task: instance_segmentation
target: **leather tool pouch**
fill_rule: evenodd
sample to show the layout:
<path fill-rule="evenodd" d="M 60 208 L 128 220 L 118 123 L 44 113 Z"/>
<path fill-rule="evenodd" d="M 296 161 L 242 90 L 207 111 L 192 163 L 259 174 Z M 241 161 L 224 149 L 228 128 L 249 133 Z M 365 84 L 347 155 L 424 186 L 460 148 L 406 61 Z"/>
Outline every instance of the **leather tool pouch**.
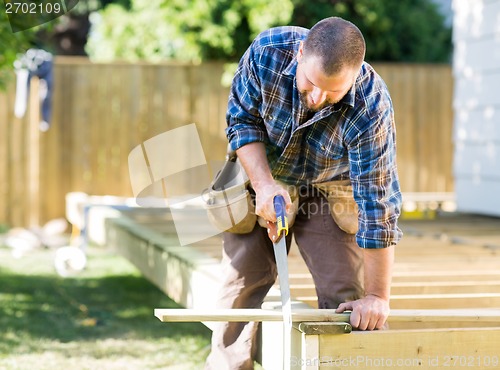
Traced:
<path fill-rule="evenodd" d="M 336 181 L 331 181 L 322 183 L 314 184 L 315 187 L 324 193 L 328 200 L 332 217 L 340 229 L 350 234 L 355 234 L 358 230 L 358 206 L 354 199 L 352 186 L 350 180 L 340 180 Z"/>
<path fill-rule="evenodd" d="M 266 221 L 259 217 L 255 213 L 255 205 L 253 189 L 251 187 L 249 179 L 244 169 L 241 165 L 237 157 L 235 152 L 229 152 L 225 163 L 210 185 L 205 205 L 209 221 L 216 229 L 233 233 L 242 234 L 248 233 L 252 231 L 258 219 L 259 226 L 267 228 Z M 295 213 L 298 208 L 298 198 L 295 187 L 280 183 L 283 187 L 287 188 L 292 200 Z M 288 214 L 288 224 L 290 228 L 293 224 L 296 213 Z"/>
<path fill-rule="evenodd" d="M 220 231 L 224 231 L 241 234 L 248 233 L 253 230 L 257 219 L 254 202 L 248 188 L 250 183 L 247 175 L 236 156 L 235 152 L 230 152 L 225 163 L 222 168 L 215 177 L 209 188 L 208 197 L 205 207 L 211 224 Z"/>

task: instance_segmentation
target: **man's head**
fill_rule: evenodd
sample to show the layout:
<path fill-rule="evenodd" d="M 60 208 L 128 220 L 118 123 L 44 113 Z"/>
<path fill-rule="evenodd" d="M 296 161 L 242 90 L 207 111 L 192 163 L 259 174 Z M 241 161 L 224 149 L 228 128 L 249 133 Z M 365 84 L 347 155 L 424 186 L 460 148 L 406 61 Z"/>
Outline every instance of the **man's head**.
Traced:
<path fill-rule="evenodd" d="M 300 47 L 297 57 L 298 63 L 296 79 L 302 102 L 310 110 L 317 111 L 342 99 L 352 86 L 359 72 L 365 56 L 365 41 L 360 31 L 354 24 L 337 17 L 330 17 L 319 22 L 310 30 L 307 37 Z"/>

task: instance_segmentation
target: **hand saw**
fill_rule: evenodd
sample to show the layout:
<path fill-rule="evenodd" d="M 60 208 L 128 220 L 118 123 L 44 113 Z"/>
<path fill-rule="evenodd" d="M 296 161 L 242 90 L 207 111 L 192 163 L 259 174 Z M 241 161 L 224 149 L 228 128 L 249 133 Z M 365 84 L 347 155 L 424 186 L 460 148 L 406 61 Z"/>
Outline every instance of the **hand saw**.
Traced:
<path fill-rule="evenodd" d="M 273 243 L 275 256 L 277 267 L 281 295 L 283 323 L 283 362 L 284 360 L 283 369 L 285 370 L 289 370 L 291 363 L 291 336 L 292 324 L 291 301 L 289 282 L 289 278 L 287 258 L 286 236 L 288 233 L 288 222 L 286 214 L 286 204 L 282 195 L 275 196 L 273 201 L 277 220 L 276 224 L 277 228 L 277 237 L 278 242 Z"/>

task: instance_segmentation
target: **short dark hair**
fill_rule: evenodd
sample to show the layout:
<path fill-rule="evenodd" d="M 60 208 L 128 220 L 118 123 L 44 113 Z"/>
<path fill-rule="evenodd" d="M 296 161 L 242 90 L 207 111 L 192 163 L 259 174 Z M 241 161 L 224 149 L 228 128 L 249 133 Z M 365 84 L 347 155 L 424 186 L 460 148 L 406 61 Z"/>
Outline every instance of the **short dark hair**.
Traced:
<path fill-rule="evenodd" d="M 329 17 L 318 22 L 311 28 L 303 44 L 303 52 L 306 59 L 311 56 L 319 57 L 323 71 L 326 75 L 332 75 L 339 72 L 345 67 L 356 67 L 361 65 L 364 59 L 366 47 L 364 38 L 360 30 L 354 24 L 339 17 Z"/>

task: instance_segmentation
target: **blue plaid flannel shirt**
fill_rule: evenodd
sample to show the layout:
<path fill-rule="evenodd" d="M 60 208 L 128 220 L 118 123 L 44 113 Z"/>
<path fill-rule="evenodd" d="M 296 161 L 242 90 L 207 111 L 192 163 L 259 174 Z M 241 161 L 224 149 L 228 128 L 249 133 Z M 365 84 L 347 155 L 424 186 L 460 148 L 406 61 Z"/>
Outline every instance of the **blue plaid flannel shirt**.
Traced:
<path fill-rule="evenodd" d="M 296 54 L 300 43 L 306 37 L 308 30 L 300 27 L 277 27 L 263 32 L 253 42 L 241 59 L 233 81 L 228 104 L 226 133 L 233 151 L 251 142 L 264 142 L 269 163 L 274 178 L 293 185 L 308 185 L 327 181 L 350 178 L 353 188 L 353 193 L 359 209 L 359 228 L 356 237 L 359 246 L 363 248 L 383 248 L 397 243 L 402 235 L 397 223 L 400 212 L 402 200 L 397 172 L 395 125 L 392 103 L 386 84 L 368 63 L 363 64 L 358 78 L 350 91 L 337 104 L 328 106 L 312 115 L 302 107 L 296 85 L 295 75 L 297 66 Z"/>

